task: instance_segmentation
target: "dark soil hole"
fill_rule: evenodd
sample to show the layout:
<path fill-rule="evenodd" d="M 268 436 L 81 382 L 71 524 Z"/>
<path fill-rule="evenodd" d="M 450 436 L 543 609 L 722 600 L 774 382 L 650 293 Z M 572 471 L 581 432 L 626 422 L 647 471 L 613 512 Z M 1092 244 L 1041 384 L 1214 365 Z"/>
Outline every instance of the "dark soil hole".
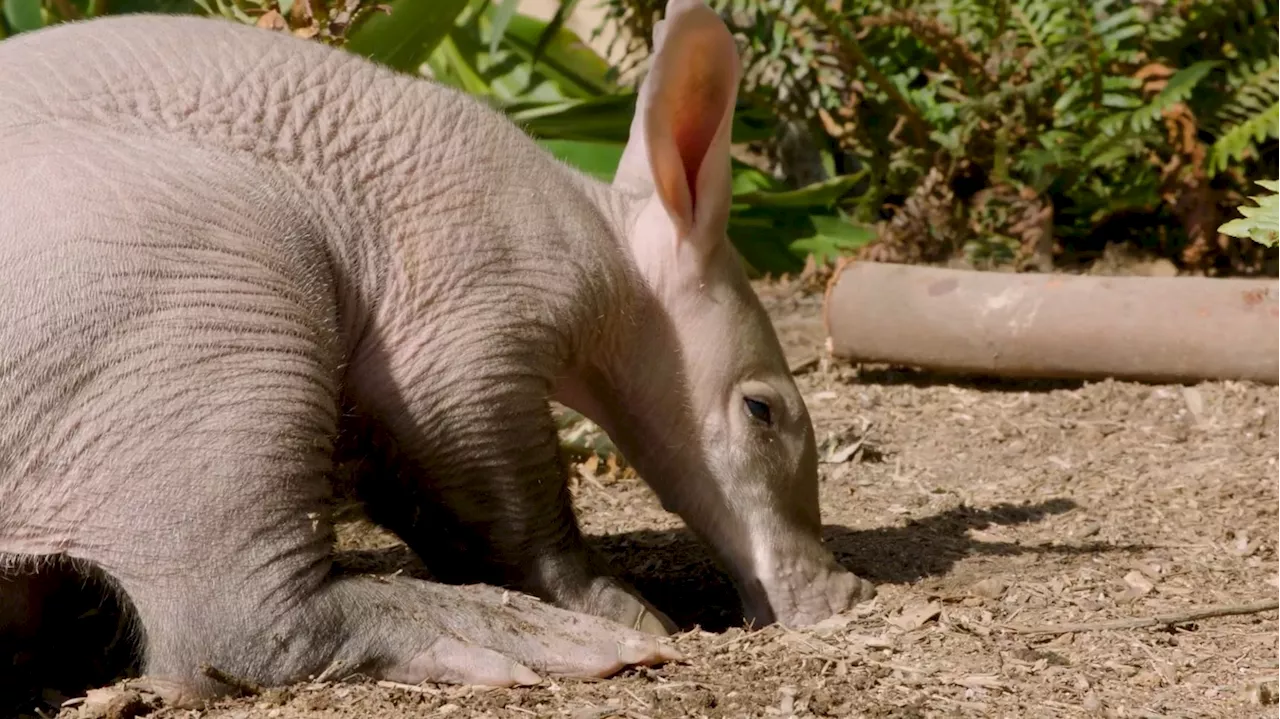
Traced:
<path fill-rule="evenodd" d="M 705 631 L 721 632 L 744 623 L 739 597 L 728 576 L 715 561 L 705 546 L 690 531 L 682 530 L 645 530 L 612 535 L 590 537 L 590 541 L 605 557 L 624 579 L 629 582 L 647 599 L 664 612 L 684 631 L 698 625 Z"/>
<path fill-rule="evenodd" d="M 63 700 L 82 695 L 90 688 L 106 685 L 137 672 L 139 665 L 133 607 L 100 570 L 76 562 L 51 562 L 29 570 L 0 576 L 0 716 L 34 716 L 37 707 L 50 715 L 56 715 Z"/>

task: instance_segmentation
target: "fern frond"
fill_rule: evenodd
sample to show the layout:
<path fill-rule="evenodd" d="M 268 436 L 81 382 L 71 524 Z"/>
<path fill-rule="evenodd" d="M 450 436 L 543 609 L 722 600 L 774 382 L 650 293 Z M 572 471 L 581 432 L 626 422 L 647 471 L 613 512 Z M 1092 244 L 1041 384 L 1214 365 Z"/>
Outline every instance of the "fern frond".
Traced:
<path fill-rule="evenodd" d="M 1280 101 L 1275 103 L 1248 119 L 1234 126 L 1215 141 L 1210 150 L 1209 171 L 1211 175 L 1215 175 L 1231 164 L 1239 162 L 1249 156 L 1257 154 L 1257 146 L 1268 139 L 1280 138 Z"/>
<path fill-rule="evenodd" d="M 1280 98 L 1280 59 L 1276 55 L 1240 63 L 1234 68 L 1228 71 L 1226 81 L 1227 87 L 1232 89 L 1231 94 L 1219 100 L 1206 127 L 1212 130 L 1232 126 L 1250 119 Z"/>
<path fill-rule="evenodd" d="M 1078 40 L 1081 36 L 1081 28 L 1079 20 L 1074 9 L 1076 4 L 1057 0 L 1013 0 L 1009 9 L 1019 30 L 1022 40 L 1041 50 L 1072 40 Z"/>
<path fill-rule="evenodd" d="M 1009 0 L 936 0 L 935 6 L 938 19 L 952 28 L 956 36 L 975 47 L 984 47 L 1007 30 L 1010 19 L 1009 10 Z"/>
<path fill-rule="evenodd" d="M 1186 53 L 1203 57 L 1207 52 L 1220 53 L 1228 45 L 1244 56 L 1275 55 L 1277 6 L 1267 0 L 1192 0 L 1180 4 L 1173 12 L 1161 13 L 1151 28 L 1151 37 L 1159 45 L 1158 50 L 1162 55 L 1173 57 Z"/>
<path fill-rule="evenodd" d="M 1243 217 L 1228 222 L 1219 227 L 1219 231 L 1233 237 L 1251 239 L 1267 247 L 1275 246 L 1280 239 L 1280 195 L 1274 194 L 1280 191 L 1280 182 L 1270 181 L 1258 181 L 1257 184 L 1270 191 L 1270 195 L 1249 196 L 1257 206 L 1242 205 L 1237 209 Z"/>
<path fill-rule="evenodd" d="M 1112 7 L 1120 3 L 1116 0 L 1096 0 L 1090 9 L 1094 17 L 1100 19 L 1093 23 L 1092 30 L 1108 52 L 1117 52 L 1125 41 L 1142 36 L 1145 31 L 1143 12 L 1142 8 L 1136 5 L 1120 9 Z"/>
<path fill-rule="evenodd" d="M 1215 68 L 1222 64 L 1217 61 L 1201 61 L 1180 70 L 1170 77 L 1165 87 L 1148 103 L 1130 114 L 1127 123 L 1132 132 L 1144 132 L 1150 129 L 1166 110 L 1178 103 L 1188 100 L 1198 84 Z"/>

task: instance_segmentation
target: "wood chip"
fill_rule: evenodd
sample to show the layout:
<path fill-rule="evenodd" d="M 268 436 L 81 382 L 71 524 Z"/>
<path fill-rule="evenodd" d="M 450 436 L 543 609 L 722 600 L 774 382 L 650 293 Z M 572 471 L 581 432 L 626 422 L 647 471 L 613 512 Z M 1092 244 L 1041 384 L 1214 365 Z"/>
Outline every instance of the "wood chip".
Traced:
<path fill-rule="evenodd" d="M 998 599 L 1005 593 L 1009 586 L 1007 581 L 994 577 L 989 577 L 973 584 L 970 588 L 969 592 L 975 596 L 990 599 Z"/>
<path fill-rule="evenodd" d="M 898 615 L 886 618 L 887 622 L 906 631 L 918 629 L 930 621 L 940 616 L 942 607 L 938 602 L 930 602 L 926 603 L 915 603 L 906 605 Z"/>
<path fill-rule="evenodd" d="M 830 452 L 822 461 L 827 464 L 841 464 L 850 460 L 862 447 L 866 439 L 861 437 L 856 440 Z"/>

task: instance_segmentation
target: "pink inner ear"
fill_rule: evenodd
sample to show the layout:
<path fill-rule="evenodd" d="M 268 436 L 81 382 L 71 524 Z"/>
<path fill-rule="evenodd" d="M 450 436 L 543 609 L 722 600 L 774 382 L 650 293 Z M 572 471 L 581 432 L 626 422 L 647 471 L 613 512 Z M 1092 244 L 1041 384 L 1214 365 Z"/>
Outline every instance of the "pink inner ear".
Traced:
<path fill-rule="evenodd" d="M 682 220 L 691 226 L 695 213 L 699 173 L 732 100 L 736 85 L 736 46 L 717 16 L 708 9 L 705 14 L 693 12 L 683 16 L 670 28 L 654 70 L 656 81 L 650 116 L 661 121 L 650 125 L 650 131 L 669 132 L 667 140 L 676 151 L 673 156 L 659 149 L 665 142 L 650 142 L 655 151 L 653 173 L 657 190 L 671 209 L 679 214 L 688 213 Z M 687 195 L 678 186 L 682 178 Z"/>
<path fill-rule="evenodd" d="M 682 88 L 684 101 L 675 108 L 672 129 L 684 170 L 692 206 L 696 208 L 698 174 L 723 117 L 725 99 L 722 83 L 717 83 L 706 63 L 707 57 L 695 57 L 689 59 L 697 64 L 690 67 L 686 76 L 686 86 Z"/>

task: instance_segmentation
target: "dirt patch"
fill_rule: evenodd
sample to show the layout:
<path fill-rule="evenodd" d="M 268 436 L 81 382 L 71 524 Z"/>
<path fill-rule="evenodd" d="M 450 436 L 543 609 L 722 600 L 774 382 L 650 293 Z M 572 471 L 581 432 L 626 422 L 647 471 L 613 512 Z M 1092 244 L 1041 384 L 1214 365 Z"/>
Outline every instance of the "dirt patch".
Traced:
<path fill-rule="evenodd" d="M 688 661 L 598 682 L 555 681 L 533 689 L 484 691 L 462 687 L 396 688 L 363 681 L 299 686 L 265 696 L 226 701 L 202 713 L 161 709 L 155 717 L 307 719 L 325 717 L 817 717 L 1276 717 L 1277 612 L 1271 611 L 1146 628 L 1025 635 L 1012 628 L 1179 614 L 1209 605 L 1239 604 L 1277 598 L 1277 390 L 1243 383 L 1206 383 L 1191 387 L 1085 383 L 967 381 L 877 368 L 858 369 L 822 359 L 821 295 L 786 283 L 758 285 L 799 375 L 828 462 L 822 465 L 821 495 L 827 540 L 845 565 L 880 585 L 877 599 L 816 629 L 744 631 L 734 593 L 707 553 L 636 479 L 597 466 L 575 491 L 585 529 L 632 581 L 687 631 L 677 640 Z M 395 540 L 358 523 L 342 527 L 343 545 L 382 562 L 411 561 Z"/>

